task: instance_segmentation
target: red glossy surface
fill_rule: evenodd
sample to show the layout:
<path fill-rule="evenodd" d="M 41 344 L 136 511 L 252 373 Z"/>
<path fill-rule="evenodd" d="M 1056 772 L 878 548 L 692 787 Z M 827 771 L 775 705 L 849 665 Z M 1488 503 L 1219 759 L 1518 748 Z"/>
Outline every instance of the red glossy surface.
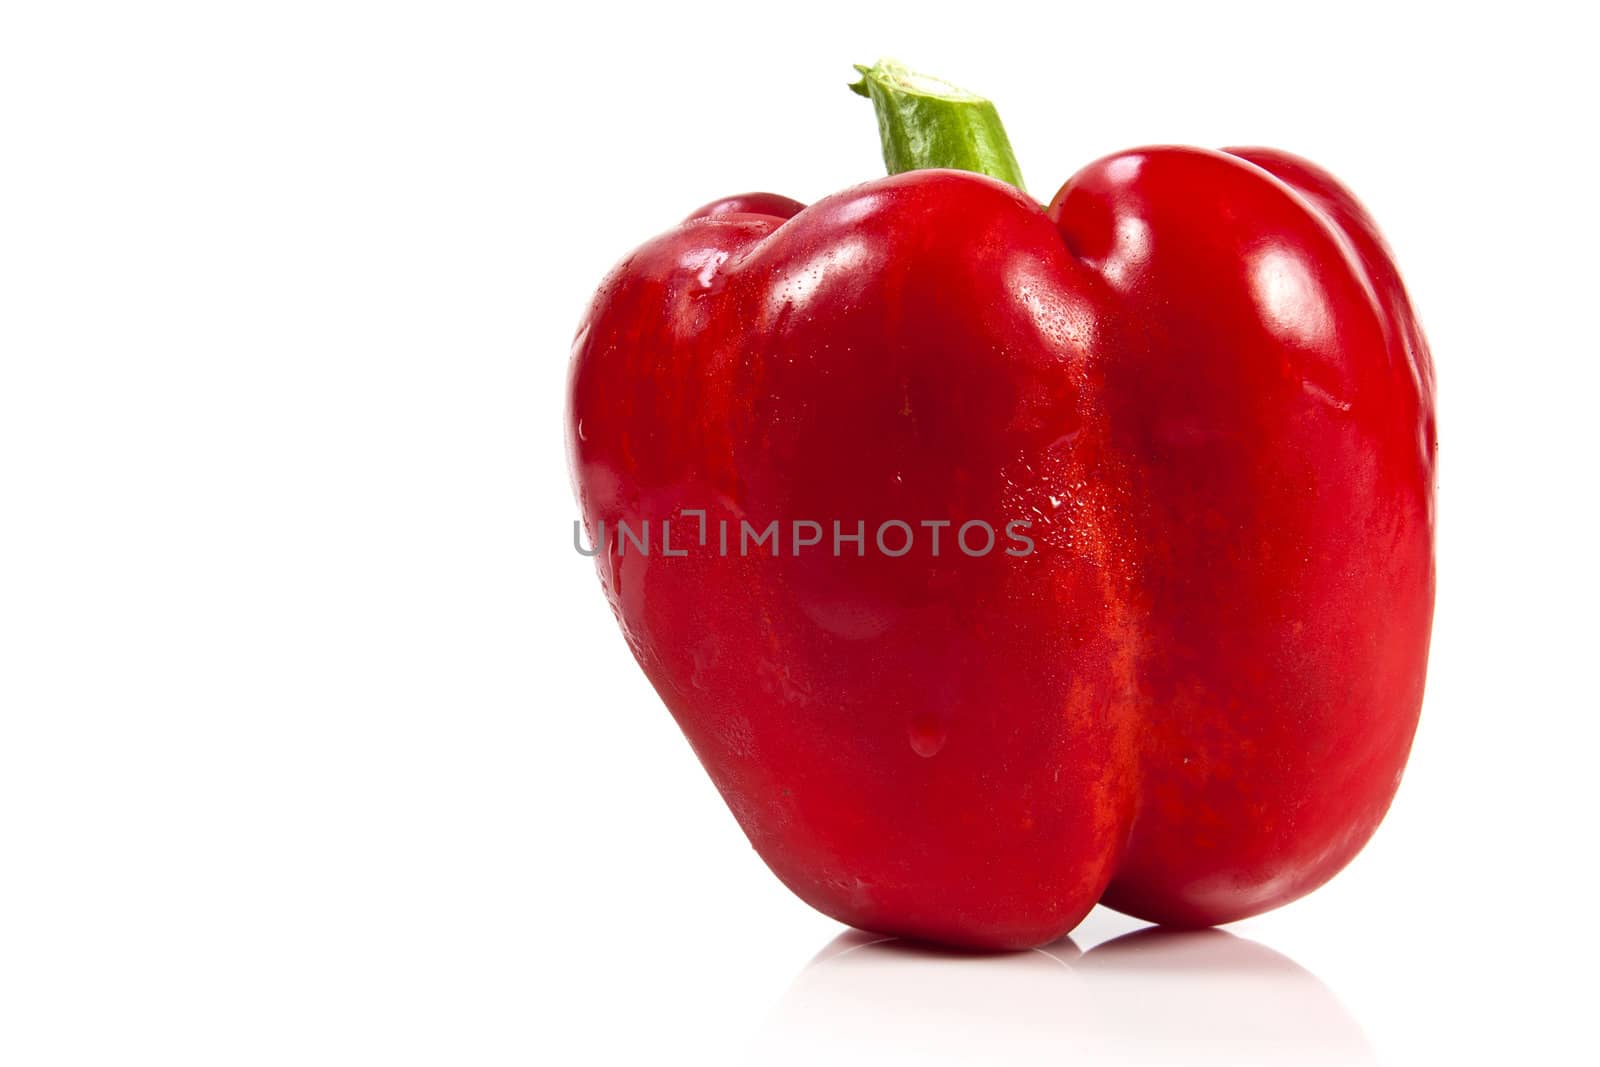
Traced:
<path fill-rule="evenodd" d="M 595 561 L 630 646 L 763 859 L 805 901 L 850 925 L 955 944 L 1007 948 L 1048 942 L 1072 928 L 1097 900 L 1144 918 L 1183 925 L 1229 921 L 1290 901 L 1328 879 L 1361 848 L 1388 807 L 1406 757 L 1421 701 L 1432 609 L 1432 368 L 1394 267 L 1362 209 L 1322 171 L 1280 153 L 1154 147 L 1105 158 L 1074 176 L 1048 208 L 987 177 L 923 170 L 866 183 L 793 213 L 782 198 L 741 197 L 714 204 L 637 250 L 603 284 L 579 331 L 571 377 L 569 443 L 585 525 L 672 521 L 675 557 L 611 549 Z M 1031 521 L 1032 554 L 964 556 L 947 528 L 937 557 L 923 527 L 904 558 L 876 552 L 871 532 L 888 520 Z M 737 554 L 738 520 L 822 522 L 823 546 L 797 555 Z M 831 555 L 833 521 L 867 524 L 866 555 Z M 733 522 L 732 554 L 717 553 L 717 520 Z M 696 507 L 709 512 L 710 545 L 695 545 Z"/>

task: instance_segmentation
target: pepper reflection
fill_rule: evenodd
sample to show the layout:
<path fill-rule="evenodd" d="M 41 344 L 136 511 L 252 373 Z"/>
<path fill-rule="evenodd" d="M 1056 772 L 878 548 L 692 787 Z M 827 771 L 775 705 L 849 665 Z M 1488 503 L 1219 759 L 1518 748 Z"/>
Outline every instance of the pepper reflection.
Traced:
<path fill-rule="evenodd" d="M 1091 1064 L 1367 1064 L 1377 1060 L 1359 1025 L 1319 979 L 1279 952 L 1219 930 L 1182 931 L 1148 928 L 1105 942 L 1084 953 L 1069 939 L 1029 952 L 1000 955 L 965 954 L 849 931 L 832 940 L 802 971 L 760 1032 L 755 1060 L 774 1063 L 865 1062 L 896 1064 L 1035 1062 Z"/>

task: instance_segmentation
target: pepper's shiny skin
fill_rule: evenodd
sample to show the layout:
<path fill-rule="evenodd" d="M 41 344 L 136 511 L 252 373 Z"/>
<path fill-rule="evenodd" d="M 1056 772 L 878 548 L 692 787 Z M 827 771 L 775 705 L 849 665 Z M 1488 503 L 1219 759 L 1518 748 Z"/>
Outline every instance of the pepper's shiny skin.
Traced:
<path fill-rule="evenodd" d="M 1153 147 L 1102 158 L 1069 180 L 1046 210 L 1011 186 L 964 172 L 927 169 L 869 182 L 805 207 L 765 193 L 716 202 L 636 251 L 604 281 L 579 331 L 570 381 L 569 449 L 587 532 L 670 519 L 677 558 L 609 547 L 595 562 L 630 646 L 762 858 L 801 898 L 845 924 L 977 949 L 1032 947 L 1066 934 L 1097 901 L 1148 920 L 1189 926 L 1234 921 L 1310 892 L 1346 864 L 1374 832 L 1398 785 L 1421 705 L 1433 605 L 1433 366 L 1397 273 L 1374 226 L 1350 194 L 1312 164 L 1274 151 Z M 922 521 L 1030 522 L 1031 555 L 963 555 L 948 527 L 935 557 Z M 738 522 L 819 521 L 824 544 L 799 555 L 738 554 Z M 874 550 L 873 530 L 897 518 L 923 536 L 899 559 Z M 832 521 L 866 524 L 865 555 L 831 553 Z M 710 538 L 702 548 L 688 508 L 707 510 Z M 719 519 L 736 531 L 730 554 L 716 551 Z"/>

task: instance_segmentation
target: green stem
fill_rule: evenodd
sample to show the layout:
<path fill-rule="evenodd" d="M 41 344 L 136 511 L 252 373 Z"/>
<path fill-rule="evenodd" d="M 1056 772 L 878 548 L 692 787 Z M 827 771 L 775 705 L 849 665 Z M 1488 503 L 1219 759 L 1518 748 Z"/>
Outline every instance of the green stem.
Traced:
<path fill-rule="evenodd" d="M 996 109 L 990 101 L 938 79 L 915 73 L 893 60 L 881 60 L 872 67 L 856 66 L 864 77 L 849 88 L 872 101 L 876 112 L 885 162 L 890 174 L 925 168 L 951 168 L 985 174 L 1024 189 L 1020 169 Z"/>

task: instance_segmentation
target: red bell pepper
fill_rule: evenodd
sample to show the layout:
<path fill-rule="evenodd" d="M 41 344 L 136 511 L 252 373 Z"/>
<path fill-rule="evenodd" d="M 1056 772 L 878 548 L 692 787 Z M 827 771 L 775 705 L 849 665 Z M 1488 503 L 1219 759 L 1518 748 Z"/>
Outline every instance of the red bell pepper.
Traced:
<path fill-rule="evenodd" d="M 851 926 L 956 945 L 1019 949 L 1067 933 L 1097 902 L 1154 922 L 1194 926 L 1238 920 L 1306 894 L 1340 870 L 1371 836 L 1395 794 L 1422 702 L 1433 602 L 1434 368 L 1395 266 L 1371 219 L 1350 193 L 1319 167 L 1277 150 L 1152 147 L 1117 153 L 1081 169 L 1044 208 L 1023 192 L 1005 133 L 987 101 L 882 64 L 856 87 L 874 99 L 891 175 L 803 206 L 766 193 L 719 200 L 635 251 L 605 279 L 578 332 L 570 378 L 569 446 L 587 539 L 629 645 L 763 860 L 802 899 Z"/>

